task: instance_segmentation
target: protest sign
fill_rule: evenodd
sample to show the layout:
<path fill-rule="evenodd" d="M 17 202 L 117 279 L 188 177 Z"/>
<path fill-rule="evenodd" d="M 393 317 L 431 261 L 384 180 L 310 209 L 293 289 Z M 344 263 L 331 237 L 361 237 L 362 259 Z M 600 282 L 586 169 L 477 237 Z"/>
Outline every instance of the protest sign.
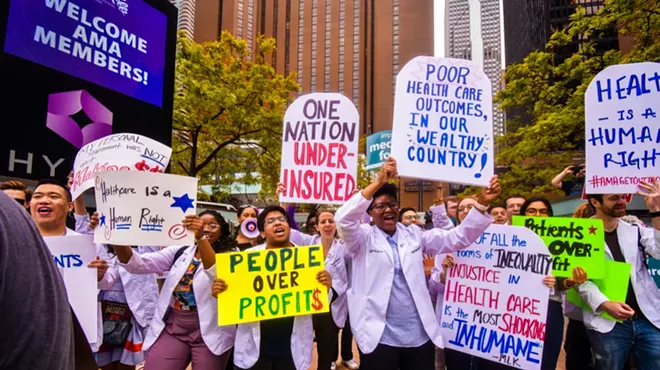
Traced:
<path fill-rule="evenodd" d="M 82 147 L 76 156 L 74 164 L 73 182 L 71 187 L 72 195 L 74 199 L 87 189 L 94 186 L 94 177 L 97 172 L 104 171 L 135 171 L 164 172 L 169 162 L 172 149 L 154 140 L 137 134 L 122 133 L 107 136 L 92 142 Z"/>
<path fill-rule="evenodd" d="M 591 82 L 585 95 L 585 138 L 587 194 L 636 193 L 640 180 L 649 181 L 660 173 L 660 131 L 658 127 L 660 111 L 660 63 L 645 62 L 610 66 L 599 73 Z"/>
<path fill-rule="evenodd" d="M 559 217 L 537 217 L 513 216 L 513 225 L 527 227 L 540 236 L 546 245 L 553 258 L 553 264 L 552 275 L 560 277 L 571 277 L 573 268 L 578 266 L 583 268 L 587 273 L 589 277 L 598 278 L 603 277 L 605 256 L 603 221 L 598 219 L 563 218 Z"/>
<path fill-rule="evenodd" d="M 373 134 L 367 137 L 366 150 L 366 169 L 369 170 L 380 168 L 385 161 L 390 157 L 391 147 L 392 132 L 388 130 Z"/>
<path fill-rule="evenodd" d="M 96 259 L 96 248 L 90 235 L 71 235 L 69 236 L 45 237 L 44 239 L 54 259 L 56 265 L 62 274 L 63 281 L 66 289 L 69 302 L 90 344 L 97 342 L 98 320 L 98 297 L 97 269 L 86 267 L 90 262 Z"/>
<path fill-rule="evenodd" d="M 447 272 L 442 316 L 440 324 L 446 348 L 466 353 L 515 368 L 530 369 L 540 369 L 546 329 L 546 319 L 549 295 L 549 289 L 541 282 L 550 272 L 552 260 L 542 240 L 536 234 L 525 228 L 499 225 L 491 225 L 469 248 L 455 252 L 456 265 Z"/>
<path fill-rule="evenodd" d="M 592 282 L 598 286 L 600 290 L 610 301 L 619 302 L 625 302 L 629 283 L 631 269 L 631 265 L 627 263 L 618 262 L 610 260 L 606 260 L 604 264 L 604 277 L 601 279 L 593 279 L 589 278 Z M 576 305 L 584 309 L 591 311 L 591 309 L 581 298 L 575 289 L 569 289 L 567 292 L 567 300 Z M 619 321 L 605 312 L 601 316 L 609 320 L 615 321 Z"/>
<path fill-rule="evenodd" d="M 112 172 L 105 171 L 95 174 L 95 191 L 97 210 L 100 220 L 99 226 L 95 229 L 94 240 L 98 243 L 124 245 L 162 246 L 175 245 L 193 245 L 195 236 L 181 224 L 186 215 L 194 215 L 198 178 L 147 172 L 126 172 L 122 171 Z"/>
<path fill-rule="evenodd" d="M 314 93 L 301 96 L 290 105 L 285 114 L 284 121 L 281 163 L 281 181 L 287 190 L 280 196 L 280 202 L 299 203 L 342 204 L 349 199 L 356 187 L 359 131 L 359 115 L 353 103 L 343 95 L 336 93 Z"/>
<path fill-rule="evenodd" d="M 406 177 L 482 186 L 487 186 L 490 178 L 494 173 L 493 139 L 492 94 L 491 83 L 481 66 L 469 60 L 418 56 L 406 64 L 396 78 L 396 88 L 392 144 L 392 156 L 398 161 L 398 172 L 402 177 Z"/>
<path fill-rule="evenodd" d="M 83 1 L 73 2 L 65 0 L 11 0 L 5 48 L 6 52 L 25 59 L 89 81 L 160 107 L 163 103 L 163 89 L 165 70 L 165 52 L 167 29 L 167 17 L 143 1 L 116 0 L 112 1 Z"/>
<path fill-rule="evenodd" d="M 318 313 L 329 312 L 328 289 L 317 281 L 316 276 L 318 272 L 324 269 L 324 259 L 322 246 L 301 247 L 261 250 L 216 254 L 217 277 L 227 282 L 228 290 L 218 295 L 218 311 L 219 325 L 228 325 L 259 321 L 284 317 L 307 315 Z"/>

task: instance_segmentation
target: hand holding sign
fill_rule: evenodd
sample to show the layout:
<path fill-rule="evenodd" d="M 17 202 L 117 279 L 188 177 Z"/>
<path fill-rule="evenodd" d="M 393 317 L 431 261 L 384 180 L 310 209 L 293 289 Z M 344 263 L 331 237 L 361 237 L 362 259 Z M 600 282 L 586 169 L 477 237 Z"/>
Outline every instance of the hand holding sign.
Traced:
<path fill-rule="evenodd" d="M 493 200 L 499 196 L 501 192 L 501 187 L 499 183 L 499 179 L 497 175 L 494 176 L 489 179 L 489 184 L 487 187 L 483 188 L 478 198 L 478 203 L 485 206 L 489 206 Z"/>
<path fill-rule="evenodd" d="M 638 191 L 637 194 L 643 196 L 647 207 L 650 212 L 656 212 L 660 211 L 660 186 L 658 180 L 655 178 L 653 178 L 652 182 L 640 181 L 639 188 L 644 190 L 646 192 Z"/>
<path fill-rule="evenodd" d="M 196 215 L 187 215 L 182 222 L 182 225 L 187 229 L 193 232 L 195 240 L 199 241 L 204 235 L 204 231 L 203 229 L 204 223 L 200 217 Z"/>
<path fill-rule="evenodd" d="M 107 261 L 103 260 L 102 260 L 97 256 L 95 260 L 91 261 L 88 265 L 89 268 L 96 268 L 97 270 L 97 280 L 100 281 L 102 280 L 105 274 L 108 269 L 108 265 Z"/>
<path fill-rule="evenodd" d="M 398 177 L 397 162 L 393 157 L 389 157 L 386 161 L 382 166 L 379 172 L 377 177 L 377 181 L 383 184 L 395 179 Z"/>

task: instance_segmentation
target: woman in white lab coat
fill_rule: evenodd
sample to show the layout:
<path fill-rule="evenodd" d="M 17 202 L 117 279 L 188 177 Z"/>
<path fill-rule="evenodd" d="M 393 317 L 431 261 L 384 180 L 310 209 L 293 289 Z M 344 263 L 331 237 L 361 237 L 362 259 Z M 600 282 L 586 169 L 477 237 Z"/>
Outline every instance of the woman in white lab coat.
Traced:
<path fill-rule="evenodd" d="M 339 233 L 346 245 L 346 255 L 353 260 L 352 286 L 347 293 L 351 323 L 361 354 L 361 370 L 434 370 L 434 346 L 444 347 L 439 326 L 434 313 L 426 284 L 423 263 L 423 253 L 433 254 L 450 252 L 470 246 L 492 222 L 492 218 L 485 213 L 491 201 L 500 194 L 500 186 L 496 177 L 492 178 L 488 187 L 481 192 L 478 203 L 460 226 L 450 231 L 434 229 L 423 232 L 418 228 L 405 227 L 397 222 L 399 210 L 396 187 L 386 183 L 397 177 L 396 162 L 391 156 L 383 166 L 376 180 L 359 194 L 355 195 L 337 211 L 336 218 Z M 365 211 L 370 212 L 375 226 L 361 225 L 360 220 Z"/>
<path fill-rule="evenodd" d="M 201 217 L 188 215 L 182 223 L 195 234 L 196 244 L 188 247 L 172 246 L 157 252 L 142 254 L 133 253 L 130 247 L 122 246 L 115 246 L 115 251 L 121 266 L 131 273 L 142 274 L 167 273 L 158 301 L 152 323 L 146 335 L 143 349 L 147 351 L 145 361 L 145 370 L 156 370 L 185 369 L 190 362 L 195 370 L 223 370 L 234 342 L 236 326 L 218 326 L 218 313 L 217 300 L 213 299 L 210 294 L 215 265 L 215 248 L 224 243 L 217 243 L 220 238 L 224 240 L 230 235 L 221 235 L 222 228 L 216 217 L 205 215 Z"/>
<path fill-rule="evenodd" d="M 237 370 L 264 370 L 268 369 L 289 370 L 307 370 L 311 364 L 313 347 L 313 322 L 312 315 L 302 315 L 300 316 L 279 318 L 248 323 L 238 325 L 234 355 L 234 360 Z M 258 215 L 258 229 L 265 237 L 266 243 L 247 250 L 246 252 L 258 250 L 295 247 L 290 240 L 290 220 L 285 210 L 279 206 L 268 206 Z M 329 272 L 324 270 L 317 273 L 317 280 L 328 288 L 329 299 L 332 298 L 333 281 Z M 216 297 L 231 287 L 219 276 L 213 284 L 212 295 Z"/>

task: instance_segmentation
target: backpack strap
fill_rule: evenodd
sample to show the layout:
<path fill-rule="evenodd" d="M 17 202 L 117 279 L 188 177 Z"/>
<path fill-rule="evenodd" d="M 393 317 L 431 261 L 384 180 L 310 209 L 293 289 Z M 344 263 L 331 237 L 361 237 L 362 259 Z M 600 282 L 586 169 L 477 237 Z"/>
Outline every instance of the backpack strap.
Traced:
<path fill-rule="evenodd" d="M 183 246 L 177 250 L 175 254 L 172 263 L 172 267 L 176 262 L 178 260 L 188 247 L 189 246 Z"/>

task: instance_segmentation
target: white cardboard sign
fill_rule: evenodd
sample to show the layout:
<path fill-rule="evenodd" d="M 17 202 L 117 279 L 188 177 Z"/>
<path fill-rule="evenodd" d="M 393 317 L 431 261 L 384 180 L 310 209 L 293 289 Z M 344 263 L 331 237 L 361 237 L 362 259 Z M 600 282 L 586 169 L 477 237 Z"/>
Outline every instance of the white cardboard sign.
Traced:
<path fill-rule="evenodd" d="M 97 172 L 104 171 L 131 171 L 164 172 L 169 162 L 172 150 L 165 145 L 147 137 L 130 133 L 118 133 L 101 138 L 82 147 L 76 156 L 74 164 L 73 182 L 71 188 L 73 199 L 75 199 L 86 190 L 94 186 L 94 177 Z"/>
<path fill-rule="evenodd" d="M 280 180 L 286 186 L 286 192 L 279 197 L 281 202 L 299 203 L 342 204 L 351 196 L 357 185 L 358 148 L 359 134 L 359 115 L 353 103 L 343 95 L 336 93 L 313 93 L 298 97 L 286 111 L 284 119 Z"/>
<path fill-rule="evenodd" d="M 95 191 L 97 210 L 100 220 L 99 226 L 95 230 L 94 239 L 96 243 L 126 245 L 163 246 L 174 245 L 190 245 L 194 243 L 194 235 L 181 224 L 186 215 L 194 215 L 196 208 L 197 178 L 166 174 L 143 172 L 105 171 L 95 174 Z"/>
<path fill-rule="evenodd" d="M 540 369 L 545 335 L 549 290 L 542 282 L 543 278 L 551 273 L 552 260 L 547 248 L 537 234 L 526 228 L 500 225 L 491 225 L 470 248 L 454 253 L 456 265 L 447 272 L 442 319 L 440 323 L 445 347 L 516 368 L 525 369 Z"/>
<path fill-rule="evenodd" d="M 487 186 L 494 172 L 492 98 L 492 85 L 481 66 L 469 60 L 418 56 L 406 64 L 397 77 L 396 86 L 392 143 L 392 155 L 397 161 L 399 175 L 405 177 L 482 186 Z"/>
<path fill-rule="evenodd" d="M 598 74 L 591 82 L 585 96 L 586 194 L 636 193 L 640 180 L 651 181 L 653 177 L 660 178 L 660 63 L 647 62 L 610 66 Z"/>
<path fill-rule="evenodd" d="M 68 236 L 43 237 L 62 276 L 67 292 L 69 302 L 89 342 L 94 343 L 98 341 L 97 335 L 98 327 L 98 282 L 96 269 L 87 267 L 90 262 L 96 259 L 96 248 L 90 235 L 72 235 Z"/>

